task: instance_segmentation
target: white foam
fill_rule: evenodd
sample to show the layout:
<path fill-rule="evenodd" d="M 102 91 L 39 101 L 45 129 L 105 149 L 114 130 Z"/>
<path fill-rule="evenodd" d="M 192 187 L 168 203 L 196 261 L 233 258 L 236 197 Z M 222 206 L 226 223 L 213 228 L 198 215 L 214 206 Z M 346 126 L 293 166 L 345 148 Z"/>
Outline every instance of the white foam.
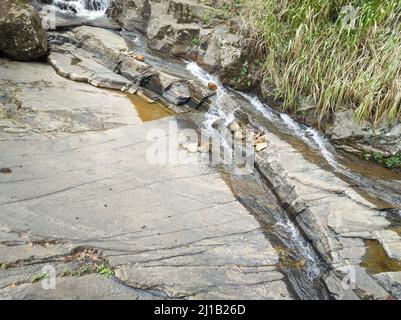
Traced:
<path fill-rule="evenodd" d="M 72 0 L 68 1 L 64 0 L 54 0 L 54 3 L 57 7 L 60 12 L 67 13 L 72 13 L 67 9 L 63 9 L 64 6 L 74 8 L 76 11 L 75 15 L 79 17 L 85 17 L 89 19 L 93 19 L 98 18 L 104 16 L 109 5 L 110 0 Z"/>

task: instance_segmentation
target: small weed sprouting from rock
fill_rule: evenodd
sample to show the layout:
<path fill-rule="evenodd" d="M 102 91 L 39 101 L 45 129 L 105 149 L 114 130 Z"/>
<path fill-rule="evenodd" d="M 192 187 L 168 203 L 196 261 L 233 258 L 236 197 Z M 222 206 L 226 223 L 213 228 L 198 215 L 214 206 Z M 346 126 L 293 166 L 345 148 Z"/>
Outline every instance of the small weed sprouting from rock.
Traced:
<path fill-rule="evenodd" d="M 31 279 L 31 283 L 34 283 L 48 278 L 48 274 L 46 273 L 41 273 L 34 275 Z"/>
<path fill-rule="evenodd" d="M 82 266 L 76 270 L 74 270 L 64 269 L 62 273 L 59 275 L 62 277 L 80 277 L 89 274 L 97 273 L 108 278 L 113 275 L 113 272 L 110 266 L 105 263 L 99 264 L 94 263 L 96 264 L 87 264 Z"/>
<path fill-rule="evenodd" d="M 97 267 L 97 273 L 102 275 L 108 278 L 113 275 L 113 273 L 110 267 L 104 263 Z"/>
<path fill-rule="evenodd" d="M 198 38 L 194 38 L 192 41 L 192 46 L 195 47 L 199 47 L 201 43 L 201 40 Z"/>

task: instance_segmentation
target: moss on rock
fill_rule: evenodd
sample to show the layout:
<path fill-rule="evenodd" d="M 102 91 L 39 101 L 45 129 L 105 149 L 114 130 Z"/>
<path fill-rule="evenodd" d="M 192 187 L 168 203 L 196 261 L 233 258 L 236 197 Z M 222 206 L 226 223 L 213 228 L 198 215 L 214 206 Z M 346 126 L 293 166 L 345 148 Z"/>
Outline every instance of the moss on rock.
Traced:
<path fill-rule="evenodd" d="M 38 59 L 47 53 L 47 41 L 46 34 L 42 26 L 42 23 L 38 13 L 33 7 L 24 0 L 2 0 L 0 3 L 0 51 L 13 59 L 22 61 Z"/>

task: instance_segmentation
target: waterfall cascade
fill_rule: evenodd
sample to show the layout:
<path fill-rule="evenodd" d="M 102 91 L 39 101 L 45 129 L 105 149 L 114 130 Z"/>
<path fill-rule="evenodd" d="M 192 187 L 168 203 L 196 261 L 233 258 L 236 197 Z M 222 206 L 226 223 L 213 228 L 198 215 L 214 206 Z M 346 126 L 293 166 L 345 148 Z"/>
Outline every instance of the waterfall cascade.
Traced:
<path fill-rule="evenodd" d="M 53 3 L 58 9 L 60 12 L 67 13 L 72 13 L 78 16 L 82 17 L 95 18 L 104 15 L 109 5 L 110 0 L 54 0 Z"/>

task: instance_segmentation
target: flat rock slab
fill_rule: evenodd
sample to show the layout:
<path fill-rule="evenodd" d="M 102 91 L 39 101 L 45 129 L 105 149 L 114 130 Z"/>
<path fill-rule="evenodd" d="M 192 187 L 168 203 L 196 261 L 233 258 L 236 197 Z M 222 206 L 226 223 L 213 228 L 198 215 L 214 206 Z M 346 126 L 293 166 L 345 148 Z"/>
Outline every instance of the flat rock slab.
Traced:
<path fill-rule="evenodd" d="M 50 114 L 57 114 L 56 101 L 60 103 L 62 112 L 75 112 L 80 115 L 90 110 L 90 117 L 95 124 L 107 114 L 118 112 L 118 119 L 113 127 L 92 130 L 89 125 L 79 132 L 59 131 L 47 135 L 27 129 L 16 136 L 0 128 L 0 167 L 11 168 L 11 174 L 0 174 L 0 241 L 4 247 L 1 252 L 7 252 L 7 246 L 34 241 L 49 242 L 49 248 L 24 247 L 6 257 L 11 267 L 16 263 L 19 269 L 17 286 L 3 282 L 0 298 L 100 298 L 113 297 L 128 299 L 152 297 L 154 289 L 163 297 L 184 298 L 287 299 L 292 298 L 283 275 L 277 270 L 278 256 L 261 229 L 260 225 L 235 198 L 219 173 L 201 162 L 198 154 L 188 155 L 188 163 L 174 162 L 167 164 L 154 164 L 148 156 L 149 149 L 155 146 L 155 136 L 166 137 L 171 136 L 171 126 L 178 122 L 181 131 L 191 121 L 183 117 L 178 119 L 168 118 L 142 124 L 133 108 L 124 107 L 123 98 L 85 84 L 77 84 L 61 78 L 48 70 L 49 66 L 31 63 L 23 64 L 1 60 L 0 69 L 2 80 L 8 80 L 24 92 L 21 96 L 22 108 L 29 103 L 33 109 Z M 114 271 L 116 278 L 122 281 L 118 286 L 112 279 L 102 280 L 96 275 L 74 278 L 57 278 L 57 289 L 46 291 L 37 284 L 30 284 L 30 256 L 38 264 L 61 264 L 59 257 L 76 248 L 96 248 Z M 63 86 L 63 93 L 42 86 L 42 94 L 35 94 L 35 105 L 25 83 L 46 81 L 47 76 L 54 79 L 53 86 Z M 142 291 L 129 291 L 127 285 Z M 77 104 L 79 99 L 85 98 L 85 103 Z M 98 106 L 97 98 L 105 100 Z M 6 273 L 0 273 L 0 278 L 6 278 Z"/>
<path fill-rule="evenodd" d="M 56 289 L 43 290 L 41 283 L 29 284 L 22 284 L 15 288 L 7 288 L 0 291 L 0 300 L 6 300 L 67 300 L 134 300 L 163 299 L 163 297 L 155 292 L 154 294 L 143 290 L 138 290 L 127 287 L 115 280 L 107 279 L 99 275 L 88 275 L 78 278 L 63 278 L 57 279 Z"/>

